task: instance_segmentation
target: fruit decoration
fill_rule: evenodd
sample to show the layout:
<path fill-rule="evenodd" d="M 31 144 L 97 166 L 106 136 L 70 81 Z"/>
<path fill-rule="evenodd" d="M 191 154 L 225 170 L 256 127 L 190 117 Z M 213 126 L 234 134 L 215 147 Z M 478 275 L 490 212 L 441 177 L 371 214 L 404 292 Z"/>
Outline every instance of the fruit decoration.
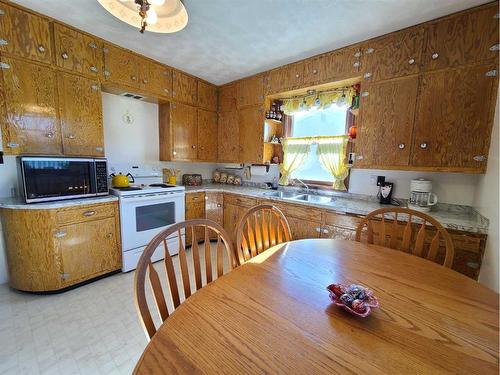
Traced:
<path fill-rule="evenodd" d="M 330 293 L 330 297 L 335 304 L 343 308 L 347 311 L 355 315 L 362 317 L 366 317 L 371 313 L 371 309 L 379 306 L 377 298 L 373 296 L 373 292 L 369 289 L 360 285 L 352 284 L 346 286 L 342 284 L 332 284 L 327 287 L 327 289 Z"/>

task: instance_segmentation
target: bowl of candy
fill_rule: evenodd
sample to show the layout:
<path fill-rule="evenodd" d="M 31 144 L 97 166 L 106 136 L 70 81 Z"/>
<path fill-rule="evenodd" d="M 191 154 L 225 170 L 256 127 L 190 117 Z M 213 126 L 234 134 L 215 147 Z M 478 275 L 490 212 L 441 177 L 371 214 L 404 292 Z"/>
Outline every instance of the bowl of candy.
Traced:
<path fill-rule="evenodd" d="M 330 293 L 330 297 L 335 305 L 342 307 L 347 311 L 355 315 L 362 317 L 366 317 L 371 313 L 371 309 L 379 307 L 378 299 L 373 295 L 373 291 L 365 287 L 355 284 L 346 285 L 340 284 L 332 284 L 327 287 L 327 289 Z"/>

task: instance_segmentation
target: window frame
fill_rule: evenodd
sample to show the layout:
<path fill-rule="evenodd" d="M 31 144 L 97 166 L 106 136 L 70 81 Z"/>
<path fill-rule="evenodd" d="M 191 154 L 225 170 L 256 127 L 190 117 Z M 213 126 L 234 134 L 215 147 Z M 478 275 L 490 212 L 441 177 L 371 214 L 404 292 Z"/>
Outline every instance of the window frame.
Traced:
<path fill-rule="evenodd" d="M 332 183 L 328 181 L 323 181 L 300 179 L 310 187 L 320 190 L 341 191 L 332 188 Z M 293 121 L 294 123 L 293 115 L 285 115 L 284 128 L 284 137 L 292 137 L 293 131 Z M 346 115 L 345 134 L 346 136 L 349 129 L 354 123 L 354 116 L 348 108 Z M 349 139 L 346 149 L 346 159 L 348 161 L 349 155 L 352 151 L 353 143 L 351 139 Z M 348 174 L 344 181 L 347 191 L 349 190 L 349 186 L 350 178 L 351 168 L 348 168 Z M 298 183 L 295 178 L 292 178 L 290 185 L 297 187 L 303 186 L 302 184 Z"/>

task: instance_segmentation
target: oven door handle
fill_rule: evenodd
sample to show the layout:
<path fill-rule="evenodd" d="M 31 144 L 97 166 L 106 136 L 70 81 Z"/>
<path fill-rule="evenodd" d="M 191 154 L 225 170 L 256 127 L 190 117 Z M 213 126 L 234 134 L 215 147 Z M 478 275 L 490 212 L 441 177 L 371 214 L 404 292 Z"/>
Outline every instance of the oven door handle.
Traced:
<path fill-rule="evenodd" d="M 169 194 L 159 194 L 150 196 L 134 197 L 122 197 L 123 202 L 125 203 L 144 202 L 156 200 L 157 201 L 163 201 L 167 199 L 183 197 L 185 193 L 173 193 Z"/>

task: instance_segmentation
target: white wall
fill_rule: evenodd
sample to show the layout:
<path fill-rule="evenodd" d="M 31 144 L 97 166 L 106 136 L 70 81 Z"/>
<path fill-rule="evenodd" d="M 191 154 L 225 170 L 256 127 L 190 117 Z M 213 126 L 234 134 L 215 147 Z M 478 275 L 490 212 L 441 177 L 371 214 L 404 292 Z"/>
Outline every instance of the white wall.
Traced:
<path fill-rule="evenodd" d="M 485 255 L 482 263 L 479 281 L 494 290 L 499 291 L 499 267 L 500 263 L 499 252 L 500 243 L 499 238 L 500 225 L 499 216 L 499 153 L 499 107 L 497 101 L 492 139 L 488 159 L 488 164 L 487 171 L 485 175 L 480 176 L 475 198 L 474 205 L 480 213 L 487 217 L 490 221 L 489 233 L 486 245 Z"/>

